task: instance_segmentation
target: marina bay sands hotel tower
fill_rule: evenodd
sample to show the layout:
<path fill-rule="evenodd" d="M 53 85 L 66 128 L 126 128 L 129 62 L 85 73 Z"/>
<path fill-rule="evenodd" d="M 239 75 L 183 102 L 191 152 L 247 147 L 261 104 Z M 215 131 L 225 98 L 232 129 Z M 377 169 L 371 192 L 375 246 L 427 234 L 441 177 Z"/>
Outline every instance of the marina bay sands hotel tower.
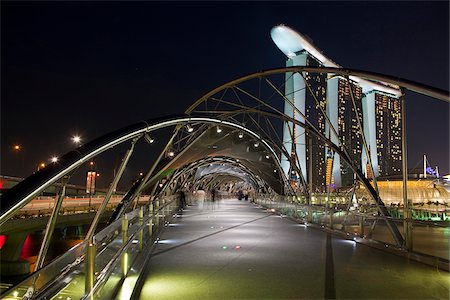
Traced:
<path fill-rule="evenodd" d="M 285 102 L 284 113 L 304 124 L 303 114 L 326 136 L 337 145 L 341 142 L 347 150 L 353 162 L 358 164 L 367 178 L 401 175 L 401 121 L 401 92 L 398 87 L 379 82 L 374 82 L 353 76 L 347 78 L 332 74 L 315 74 L 304 72 L 300 74 L 286 73 L 285 96 L 289 101 Z M 286 155 L 281 160 L 283 171 L 294 183 L 300 175 L 308 182 L 312 182 L 313 191 L 326 191 L 327 187 L 338 188 L 351 185 L 353 181 L 353 173 L 349 167 L 321 141 L 308 133 L 300 126 L 295 126 L 291 123 L 285 123 L 283 130 L 283 144 L 297 163 L 301 174 L 297 174 Z M 271 30 L 271 37 L 275 44 L 287 57 L 286 66 L 317 66 L 342 68 L 327 57 L 305 36 L 284 25 L 278 25 Z M 372 174 L 368 159 L 357 120 L 357 114 L 362 121 L 364 137 L 368 146 L 374 174 Z M 312 178 L 308 178 L 308 168 L 309 158 L 312 164 Z M 334 133 L 328 123 L 331 123 L 338 136 Z M 355 101 L 356 112 L 352 103 L 352 96 Z M 330 122 L 326 119 L 321 111 L 325 112 Z M 291 104 L 295 104 L 295 110 Z"/>

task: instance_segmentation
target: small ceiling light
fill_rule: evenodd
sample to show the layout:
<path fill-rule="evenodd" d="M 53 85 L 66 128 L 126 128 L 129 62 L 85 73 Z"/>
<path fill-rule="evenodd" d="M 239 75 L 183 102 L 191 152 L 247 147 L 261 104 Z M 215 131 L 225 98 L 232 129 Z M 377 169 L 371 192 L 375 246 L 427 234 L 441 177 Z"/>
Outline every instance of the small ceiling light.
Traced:
<path fill-rule="evenodd" d="M 255 146 L 256 148 L 259 146 L 259 142 L 255 142 L 254 144 L 254 148 Z"/>
<path fill-rule="evenodd" d="M 192 133 L 194 130 L 194 128 L 189 125 L 187 125 L 186 128 L 187 128 L 187 132 Z"/>
<path fill-rule="evenodd" d="M 141 172 L 140 171 L 139 176 L 143 176 L 144 174 L 145 173 Z"/>
<path fill-rule="evenodd" d="M 173 151 L 169 151 L 168 154 L 169 157 L 174 157 L 175 153 Z"/>
<path fill-rule="evenodd" d="M 88 164 L 91 166 L 95 165 L 94 164 L 94 162 L 92 161 Z"/>
<path fill-rule="evenodd" d="M 221 133 L 222 131 L 222 130 L 218 125 L 216 131 L 218 132 L 216 133 Z"/>
<path fill-rule="evenodd" d="M 21 150 L 21 146 L 19 145 L 14 145 L 13 148 L 15 151 L 20 151 Z"/>
<path fill-rule="evenodd" d="M 239 132 L 238 136 L 240 139 L 243 138 L 244 134 L 241 132 Z"/>
<path fill-rule="evenodd" d="M 55 156 L 54 155 L 51 159 L 51 162 L 56 163 L 58 160 L 59 159 Z"/>
<path fill-rule="evenodd" d="M 274 173 L 278 172 L 276 171 L 278 170 L 274 169 Z"/>
<path fill-rule="evenodd" d="M 270 156 L 268 155 L 265 156 L 266 159 L 270 159 Z"/>
<path fill-rule="evenodd" d="M 151 136 L 146 133 L 144 136 L 144 137 L 147 142 L 147 143 L 151 144 L 155 141 L 154 140 Z"/>

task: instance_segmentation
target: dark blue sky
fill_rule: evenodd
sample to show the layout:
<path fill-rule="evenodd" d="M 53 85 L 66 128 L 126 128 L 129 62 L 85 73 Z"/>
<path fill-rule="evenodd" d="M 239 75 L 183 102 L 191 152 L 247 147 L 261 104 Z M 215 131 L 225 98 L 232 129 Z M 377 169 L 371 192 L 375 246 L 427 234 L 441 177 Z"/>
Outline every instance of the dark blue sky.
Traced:
<path fill-rule="evenodd" d="M 181 113 L 198 97 L 222 83 L 243 75 L 265 69 L 285 66 L 285 57 L 270 40 L 270 29 L 275 25 L 283 23 L 312 38 L 314 42 L 326 55 L 345 67 L 373 71 L 405 78 L 449 90 L 449 2 L 287 2 L 277 3 L 201 2 L 197 3 L 119 2 L 5 2 L 1 1 L 1 174 L 7 175 L 26 176 L 32 172 L 39 161 L 47 160 L 53 154 L 63 154 L 72 148 L 69 138 L 75 132 L 81 133 L 85 141 L 137 121 L 165 115 Z M 407 95 L 409 164 L 412 168 L 426 152 L 431 165 L 438 165 L 442 173 L 449 173 L 449 105 L 443 102 L 425 97 Z M 21 163 L 24 168 L 17 169 L 19 161 L 10 150 L 14 143 L 22 144 L 26 154 Z"/>

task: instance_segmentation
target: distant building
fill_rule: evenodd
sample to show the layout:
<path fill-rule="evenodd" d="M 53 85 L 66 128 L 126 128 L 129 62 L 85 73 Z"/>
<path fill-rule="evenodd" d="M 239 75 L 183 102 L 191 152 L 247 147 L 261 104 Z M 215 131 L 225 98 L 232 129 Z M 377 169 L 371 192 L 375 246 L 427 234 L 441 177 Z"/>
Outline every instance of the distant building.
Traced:
<path fill-rule="evenodd" d="M 330 139 L 335 144 L 344 146 L 355 166 L 361 169 L 367 178 L 401 174 L 401 116 L 400 89 L 396 86 L 373 82 L 354 76 L 345 77 L 323 74 L 310 74 L 304 72 L 305 81 L 300 74 L 286 73 L 285 95 L 288 100 L 285 104 L 284 113 L 305 124 L 302 114 L 306 116 L 320 132 Z M 283 170 L 291 181 L 295 181 L 299 175 L 312 184 L 313 191 L 325 191 L 328 186 L 333 189 L 352 185 L 355 174 L 345 162 L 319 139 L 306 133 L 302 127 L 286 123 L 283 129 L 283 144 L 301 169 L 301 174 L 297 174 L 286 155 L 282 155 L 281 162 Z M 341 68 L 327 57 L 306 37 L 286 26 L 280 25 L 273 28 L 271 32 L 272 39 L 278 47 L 288 58 L 285 66 L 320 66 Z M 320 110 L 325 111 L 333 127 L 338 132 L 336 136 Z M 308 178 L 309 158 L 312 164 L 312 178 Z M 373 170 L 370 165 L 366 151 L 369 151 Z M 367 144 L 368 150 L 364 148 L 363 133 Z M 358 122 L 357 115 L 362 123 L 362 133 Z M 296 106 L 293 110 L 291 103 Z"/>
<path fill-rule="evenodd" d="M 355 164 L 359 165 L 363 148 L 363 144 L 361 130 L 359 129 L 357 115 L 362 123 L 363 118 L 362 113 L 362 88 L 356 83 L 343 78 L 339 76 L 336 76 L 328 79 L 327 90 L 327 114 L 333 126 L 338 131 L 339 142 L 334 135 L 331 131 L 330 126 L 326 125 L 326 130 L 334 143 L 338 144 L 341 142 L 347 151 L 351 159 Z M 347 186 L 353 184 L 354 175 L 349 165 L 340 159 L 339 155 L 334 155 L 333 166 L 333 176 L 336 187 Z M 356 108 L 356 112 L 353 104 L 352 95 Z"/>
<path fill-rule="evenodd" d="M 401 128 L 402 127 L 401 112 L 401 103 L 400 99 L 394 96 L 377 91 L 371 91 L 364 96 L 363 103 L 363 112 L 366 117 L 364 127 L 365 134 L 371 154 L 372 163 L 375 177 L 383 177 L 388 176 L 401 175 L 402 169 L 402 161 L 401 163 L 402 151 Z M 363 170 L 368 170 L 368 159 L 364 152 L 362 158 L 362 166 Z M 374 176 L 366 171 L 365 173 L 368 178 Z M 376 148 L 376 152 L 371 150 Z"/>
<path fill-rule="evenodd" d="M 285 146 L 291 154 L 299 163 L 301 174 L 297 174 L 288 161 L 287 157 L 282 157 L 282 162 L 283 170 L 288 174 L 293 186 L 296 186 L 295 182 L 302 176 L 306 182 L 310 182 L 307 173 L 309 163 L 311 157 L 312 168 L 316 171 L 312 174 L 312 183 L 315 190 L 325 188 L 325 177 L 326 167 L 325 146 L 318 138 L 306 132 L 302 127 L 298 126 L 292 127 L 292 124 L 285 124 L 283 134 Z M 284 113 L 304 123 L 302 114 L 308 118 L 325 135 L 325 118 L 320 111 L 320 107 L 324 112 L 326 108 L 326 74 L 304 74 L 305 81 L 299 74 L 286 73 L 285 97 L 291 102 L 294 103 L 298 111 L 294 110 L 289 102 L 285 103 Z M 287 59 L 286 66 L 320 66 L 320 62 L 312 56 L 307 51 L 302 51 Z M 310 88 L 313 92 L 314 96 L 309 92 Z"/>

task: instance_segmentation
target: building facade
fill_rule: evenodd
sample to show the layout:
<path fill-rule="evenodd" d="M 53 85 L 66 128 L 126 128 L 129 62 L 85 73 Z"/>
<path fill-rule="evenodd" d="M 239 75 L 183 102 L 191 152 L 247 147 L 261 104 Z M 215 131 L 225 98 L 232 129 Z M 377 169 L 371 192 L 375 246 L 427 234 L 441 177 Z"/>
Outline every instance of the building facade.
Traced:
<path fill-rule="evenodd" d="M 344 147 L 354 165 L 362 170 L 367 178 L 396 175 L 401 174 L 401 124 L 401 92 L 398 87 L 370 81 L 354 76 L 345 77 L 329 74 L 309 74 L 304 71 L 303 75 L 295 73 L 286 73 L 285 95 L 286 99 L 284 113 L 305 124 L 304 116 L 323 134 L 335 144 Z M 312 191 L 323 191 L 352 185 L 354 181 L 354 173 L 349 165 L 345 162 L 319 139 L 307 133 L 299 126 L 286 122 L 283 129 L 283 144 L 301 171 L 298 175 L 286 156 L 282 154 L 281 161 L 283 171 L 293 182 L 300 177 L 312 185 Z M 288 58 L 285 66 L 321 66 L 339 68 L 341 67 L 327 57 L 306 37 L 286 26 L 280 25 L 273 28 L 271 32 L 273 41 Z M 308 178 L 308 166 L 313 170 Z"/>

